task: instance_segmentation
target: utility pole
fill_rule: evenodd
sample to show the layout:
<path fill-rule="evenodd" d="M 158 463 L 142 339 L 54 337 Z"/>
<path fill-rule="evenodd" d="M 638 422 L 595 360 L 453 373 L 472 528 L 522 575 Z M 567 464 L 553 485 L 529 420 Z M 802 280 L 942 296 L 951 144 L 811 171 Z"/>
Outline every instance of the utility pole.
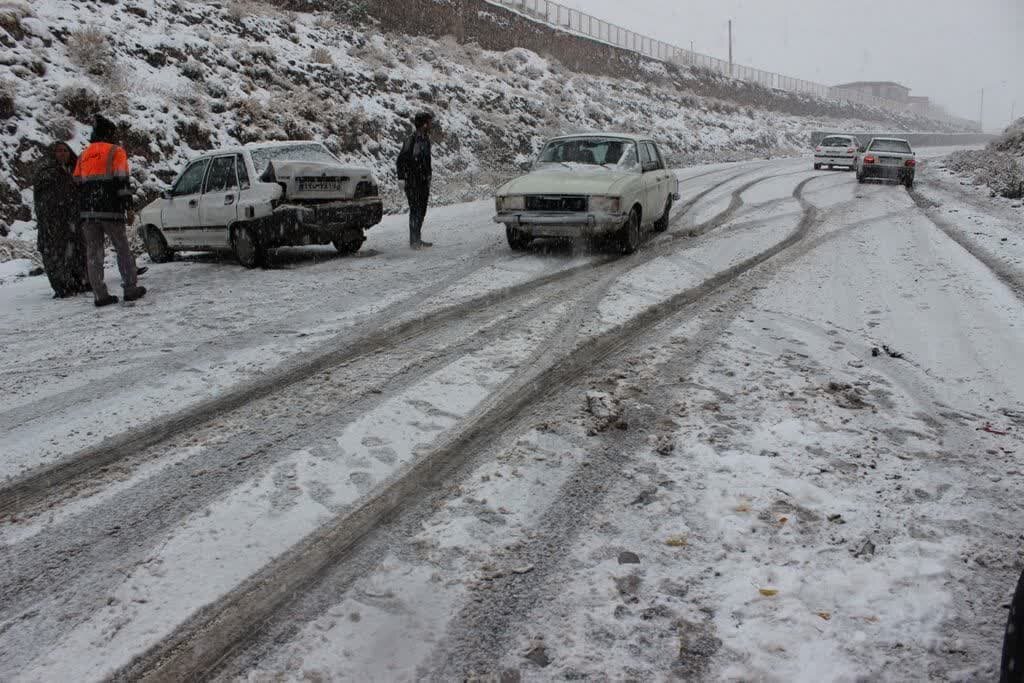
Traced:
<path fill-rule="evenodd" d="M 979 115 L 979 123 L 981 128 L 981 132 L 984 132 L 984 99 L 985 91 L 983 87 L 981 90 L 980 108 Z"/>
<path fill-rule="evenodd" d="M 1015 122 L 1016 106 L 1016 101 L 1014 100 L 1011 105 L 1010 123 L 1012 124 Z"/>
<path fill-rule="evenodd" d="M 729 42 L 729 74 L 732 78 L 734 72 L 733 61 L 733 37 L 732 22 L 731 18 L 728 22 Z"/>

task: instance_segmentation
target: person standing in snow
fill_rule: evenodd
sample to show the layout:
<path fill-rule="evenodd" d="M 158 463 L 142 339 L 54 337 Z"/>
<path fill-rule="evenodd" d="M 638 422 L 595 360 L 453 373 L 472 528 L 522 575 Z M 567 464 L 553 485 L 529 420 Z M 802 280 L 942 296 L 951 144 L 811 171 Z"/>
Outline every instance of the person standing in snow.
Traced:
<path fill-rule="evenodd" d="M 54 298 L 64 298 L 76 295 L 89 290 L 86 268 L 86 254 L 83 236 L 79 227 L 79 210 L 76 185 L 73 180 L 73 174 L 78 158 L 67 144 L 59 142 L 52 146 L 33 179 L 33 193 L 37 230 L 37 246 L 42 259 L 44 270 L 54 291 Z"/>
<path fill-rule="evenodd" d="M 110 295 L 104 281 L 104 237 L 110 237 L 117 253 L 118 268 L 121 275 L 125 301 L 135 301 L 146 295 L 146 289 L 137 285 L 138 275 L 134 258 L 129 245 L 126 229 L 132 212 L 132 193 L 127 153 L 117 142 L 117 131 L 114 123 L 102 116 L 97 116 L 89 146 L 78 160 L 74 173 L 74 178 L 79 188 L 79 200 L 80 216 L 87 249 L 87 267 L 96 307 L 102 307 L 117 303 L 118 297 Z"/>
<path fill-rule="evenodd" d="M 414 122 L 416 131 L 405 142 L 397 160 L 397 172 L 400 185 L 403 185 L 410 207 L 410 247 L 415 250 L 431 247 L 433 243 L 422 241 L 422 228 L 428 208 L 432 175 L 432 150 L 430 136 L 435 116 L 427 111 L 416 115 Z"/>

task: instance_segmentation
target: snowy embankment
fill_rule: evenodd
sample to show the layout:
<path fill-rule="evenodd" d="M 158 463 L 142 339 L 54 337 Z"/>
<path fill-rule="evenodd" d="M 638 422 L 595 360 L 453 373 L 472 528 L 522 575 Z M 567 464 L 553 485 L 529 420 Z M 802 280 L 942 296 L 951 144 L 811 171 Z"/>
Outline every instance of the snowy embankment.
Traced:
<path fill-rule="evenodd" d="M 168 0 L 69 3 L 56 0 L 5 0 L 0 3 L 0 118 L 0 224 L 13 238 L 34 241 L 30 174 L 46 145 L 63 139 L 79 150 L 85 145 L 93 112 L 101 109 L 119 121 L 132 161 L 140 204 L 166 186 L 189 157 L 210 147 L 268 139 L 319 138 L 345 160 L 370 165 L 383 180 L 391 209 L 403 206 L 393 180 L 392 163 L 413 112 L 427 107 L 439 112 L 445 140 L 436 147 L 436 194 L 442 203 L 482 197 L 533 156 L 545 136 L 584 128 L 650 132 L 677 161 L 769 155 L 804 148 L 813 129 L 863 129 L 879 123 L 781 115 L 683 92 L 660 64 L 650 62 L 643 82 L 578 74 L 526 50 L 491 52 L 452 40 L 380 33 L 365 19 L 355 22 L 344 14 L 282 12 L 262 3 L 235 1 L 222 4 Z"/>
<path fill-rule="evenodd" d="M 1000 137 L 982 150 L 963 152 L 953 155 L 947 161 L 945 166 L 950 173 L 962 176 L 965 182 L 986 190 L 993 197 L 999 197 L 1011 200 L 1021 200 L 1024 196 L 1024 117 L 1010 125 Z"/>

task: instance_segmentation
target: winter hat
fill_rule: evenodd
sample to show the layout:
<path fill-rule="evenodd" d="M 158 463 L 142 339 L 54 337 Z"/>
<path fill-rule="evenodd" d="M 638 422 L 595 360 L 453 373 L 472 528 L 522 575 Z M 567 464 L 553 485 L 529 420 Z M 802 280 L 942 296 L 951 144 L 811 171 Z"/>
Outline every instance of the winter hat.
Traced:
<path fill-rule="evenodd" d="M 117 128 L 115 123 L 101 115 L 96 115 L 94 123 L 93 133 L 90 139 L 91 142 L 108 142 L 112 143 L 116 141 L 117 133 Z"/>

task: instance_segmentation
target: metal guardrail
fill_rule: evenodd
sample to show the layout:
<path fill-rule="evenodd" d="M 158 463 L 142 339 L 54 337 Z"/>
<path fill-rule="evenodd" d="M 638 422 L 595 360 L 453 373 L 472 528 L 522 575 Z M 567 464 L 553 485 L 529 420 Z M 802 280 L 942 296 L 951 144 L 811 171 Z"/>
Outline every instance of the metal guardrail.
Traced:
<path fill-rule="evenodd" d="M 961 125 L 972 123 L 932 106 L 923 111 L 915 110 L 907 104 L 854 91 L 842 90 L 825 85 L 737 64 L 670 44 L 638 33 L 551 0 L 485 0 L 490 3 L 510 9 L 535 21 L 661 61 L 707 69 L 717 74 L 760 85 L 766 88 L 810 95 L 839 102 L 878 107 L 897 114 L 915 113 L 933 119 Z"/>

